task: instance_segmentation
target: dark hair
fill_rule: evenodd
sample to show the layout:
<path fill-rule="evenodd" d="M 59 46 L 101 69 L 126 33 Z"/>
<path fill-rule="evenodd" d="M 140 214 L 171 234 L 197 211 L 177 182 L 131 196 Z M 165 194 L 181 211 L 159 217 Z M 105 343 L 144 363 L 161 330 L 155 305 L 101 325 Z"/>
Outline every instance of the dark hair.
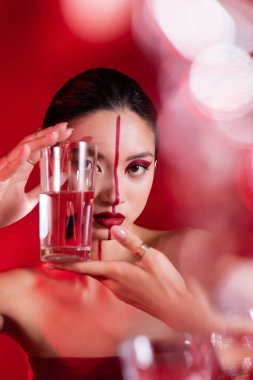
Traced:
<path fill-rule="evenodd" d="M 124 74 L 114 69 L 102 68 L 95 68 L 83 72 L 74 77 L 64 84 L 62 88 L 58 91 L 52 100 L 46 113 L 43 123 L 42 128 L 46 128 L 57 123 L 67 121 L 101 110 L 115 110 L 127 108 L 134 112 L 148 123 L 153 131 L 155 136 L 155 155 L 157 156 L 159 141 L 156 125 L 157 117 L 157 113 L 151 101 L 143 91 L 136 81 Z"/>

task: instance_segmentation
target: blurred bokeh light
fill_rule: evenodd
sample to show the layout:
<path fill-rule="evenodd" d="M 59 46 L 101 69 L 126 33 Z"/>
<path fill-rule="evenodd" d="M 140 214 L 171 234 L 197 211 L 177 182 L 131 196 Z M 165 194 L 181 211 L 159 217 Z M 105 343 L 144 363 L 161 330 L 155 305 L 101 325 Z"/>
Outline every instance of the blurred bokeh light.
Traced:
<path fill-rule="evenodd" d="M 180 54 L 189 59 L 193 59 L 204 49 L 214 44 L 222 42 L 233 42 L 235 38 L 235 25 L 231 16 L 219 2 L 215 0 L 179 0 L 175 1 L 161 0 L 150 0 L 149 5 L 154 13 L 154 17 L 164 33 Z"/>
<path fill-rule="evenodd" d="M 116 38 L 126 32 L 126 31 L 129 26 L 131 10 L 131 0 L 64 0 L 60 0 L 60 5 L 65 21 L 72 31 L 79 37 L 95 42 L 101 42 Z"/>
<path fill-rule="evenodd" d="M 253 107 L 253 60 L 244 50 L 232 44 L 216 44 L 202 51 L 193 62 L 190 71 L 189 86 L 195 103 L 202 112 L 216 119 L 232 120 L 246 114 Z"/>

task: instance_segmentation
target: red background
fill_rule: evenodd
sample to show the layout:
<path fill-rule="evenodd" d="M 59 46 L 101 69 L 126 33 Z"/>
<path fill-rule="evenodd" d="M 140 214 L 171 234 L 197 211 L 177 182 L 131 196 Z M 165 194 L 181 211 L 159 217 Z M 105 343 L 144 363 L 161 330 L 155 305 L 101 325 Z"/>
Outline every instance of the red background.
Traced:
<path fill-rule="evenodd" d="M 33 132 L 40 127 L 44 113 L 53 95 L 65 81 L 79 72 L 92 67 L 103 66 L 116 68 L 134 77 L 153 99 L 159 105 L 159 89 L 157 85 L 158 70 L 162 62 L 157 53 L 152 54 L 143 50 L 134 38 L 130 26 L 121 36 L 105 42 L 92 42 L 78 37 L 66 26 L 59 7 L 58 0 L 1 0 L 0 5 L 0 89 L 1 99 L 0 106 L 1 122 L 0 157 L 6 153 L 25 136 Z M 141 218 L 140 223 L 155 228 L 172 228 L 186 225 L 205 226 L 227 213 L 221 229 L 235 232 L 237 243 L 241 254 L 251 254 L 251 191 L 246 191 L 247 186 L 238 186 L 238 178 L 243 177 L 244 159 L 245 150 L 234 146 L 227 142 L 213 130 L 206 128 L 207 120 L 199 115 L 192 113 L 190 122 L 183 117 L 180 109 L 177 114 L 166 113 L 161 123 L 161 152 L 154 189 L 147 209 Z M 38 208 L 21 221 L 0 230 L 1 251 L 0 270 L 6 270 L 15 267 L 31 266 L 39 261 Z M 2 335 L 0 339 L 0 378 L 6 380 L 25 379 L 27 369 L 24 354 L 12 340 Z M 221 179 L 223 173 L 218 173 L 218 179 L 210 190 L 203 178 L 215 176 L 214 170 L 204 158 L 200 145 L 203 136 L 217 151 L 217 160 L 232 158 L 227 168 L 229 180 L 224 183 Z M 182 77 L 187 73 L 188 64 L 171 49 L 171 66 L 172 88 L 177 85 L 175 78 Z M 27 187 L 29 188 L 38 182 L 38 172 L 36 168 Z M 176 154 L 172 147 L 176 144 L 179 149 Z"/>

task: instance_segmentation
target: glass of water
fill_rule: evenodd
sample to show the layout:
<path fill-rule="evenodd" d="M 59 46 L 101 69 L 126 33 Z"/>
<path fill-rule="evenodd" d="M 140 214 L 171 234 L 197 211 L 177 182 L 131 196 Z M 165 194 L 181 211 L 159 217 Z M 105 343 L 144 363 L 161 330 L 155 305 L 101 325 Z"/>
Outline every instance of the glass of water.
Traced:
<path fill-rule="evenodd" d="M 83 141 L 74 141 L 61 143 L 56 146 L 44 148 L 41 153 L 40 168 L 41 179 L 40 206 L 40 244 L 41 260 L 54 262 L 61 261 L 77 261 L 88 260 L 90 256 L 91 244 L 92 222 L 94 187 L 94 179 L 96 164 L 96 147 L 90 145 Z"/>

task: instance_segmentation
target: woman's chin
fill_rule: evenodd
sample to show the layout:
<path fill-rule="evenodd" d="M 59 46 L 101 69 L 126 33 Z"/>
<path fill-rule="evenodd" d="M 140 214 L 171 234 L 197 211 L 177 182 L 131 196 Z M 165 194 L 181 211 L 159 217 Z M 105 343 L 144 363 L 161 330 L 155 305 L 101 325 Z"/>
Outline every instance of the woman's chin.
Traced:
<path fill-rule="evenodd" d="M 111 232 L 110 229 L 106 228 L 93 228 L 92 236 L 92 240 L 112 240 Z"/>
<path fill-rule="evenodd" d="M 96 223 L 96 224 L 94 223 L 92 231 L 92 240 L 113 240 L 113 238 L 111 232 L 111 228 L 105 227 L 106 226 L 101 226 Z M 132 222 L 128 220 L 125 219 L 123 223 L 116 225 L 122 226 L 130 229 L 134 222 Z"/>

